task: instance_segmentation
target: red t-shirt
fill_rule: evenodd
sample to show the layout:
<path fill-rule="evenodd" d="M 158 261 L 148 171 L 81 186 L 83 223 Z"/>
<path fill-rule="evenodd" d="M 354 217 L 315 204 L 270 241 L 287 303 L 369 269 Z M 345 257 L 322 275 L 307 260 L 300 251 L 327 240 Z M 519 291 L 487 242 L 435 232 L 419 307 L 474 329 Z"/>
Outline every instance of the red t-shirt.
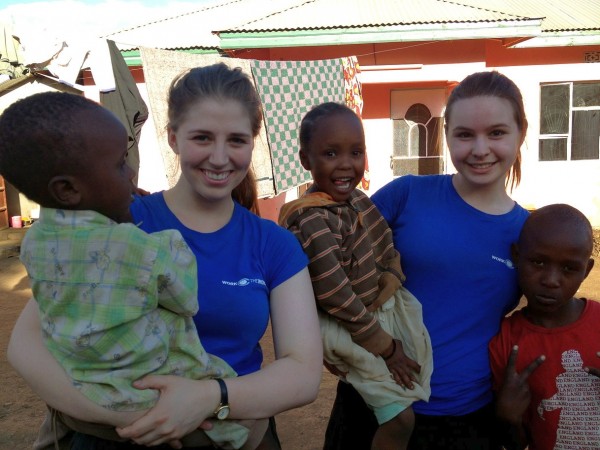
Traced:
<path fill-rule="evenodd" d="M 531 435 L 529 450 L 575 449 L 579 450 L 600 449 L 600 378 L 583 371 L 584 366 L 600 367 L 600 357 L 596 356 L 600 349 L 600 303 L 587 300 L 580 318 L 572 324 L 557 328 L 543 328 L 528 321 L 520 311 L 503 320 L 500 333 L 489 342 L 490 358 L 495 390 L 499 387 L 503 380 L 510 353 L 514 345 L 520 346 L 515 370 L 519 373 L 536 358 L 543 354 L 547 358 L 531 375 L 528 380 L 532 398 L 523 420 Z"/>

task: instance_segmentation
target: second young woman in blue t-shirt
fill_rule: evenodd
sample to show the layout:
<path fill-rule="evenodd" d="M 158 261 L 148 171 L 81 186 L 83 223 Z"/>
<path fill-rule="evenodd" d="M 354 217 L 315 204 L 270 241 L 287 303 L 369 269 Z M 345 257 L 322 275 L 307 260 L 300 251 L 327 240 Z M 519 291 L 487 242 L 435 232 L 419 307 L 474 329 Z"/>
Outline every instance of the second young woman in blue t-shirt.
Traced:
<path fill-rule="evenodd" d="M 430 402 L 416 402 L 413 406 L 415 413 L 415 426 L 408 449 L 481 450 L 500 449 L 497 442 L 490 369 L 487 346 L 490 339 L 497 333 L 502 317 L 516 306 L 520 297 L 515 270 L 510 260 L 510 245 L 516 240 L 529 213 L 508 196 L 507 188 L 520 182 L 520 149 L 525 137 L 527 125 L 521 93 L 512 81 L 497 71 L 472 73 L 451 92 L 445 111 L 445 133 L 450 154 L 456 173 L 452 175 L 404 176 L 394 180 L 373 194 L 372 199 L 392 229 L 396 248 L 402 256 L 402 267 L 406 277 L 405 286 L 422 304 L 424 322 L 432 340 L 433 368 Z M 347 386 L 340 383 L 328 428 L 325 449 L 369 448 L 360 444 L 362 436 L 372 436 L 374 428 L 371 412 L 361 404 L 360 397 Z"/>

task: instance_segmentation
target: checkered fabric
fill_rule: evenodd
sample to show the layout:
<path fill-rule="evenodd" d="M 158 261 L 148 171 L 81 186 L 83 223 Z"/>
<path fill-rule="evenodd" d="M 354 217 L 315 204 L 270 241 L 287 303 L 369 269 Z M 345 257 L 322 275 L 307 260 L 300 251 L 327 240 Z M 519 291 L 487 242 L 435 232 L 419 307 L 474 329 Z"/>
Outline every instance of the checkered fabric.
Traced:
<path fill-rule="evenodd" d="M 311 180 L 310 173 L 302 168 L 298 155 L 298 130 L 302 117 L 315 105 L 330 101 L 341 103 L 345 102 L 343 66 L 339 58 L 329 60 L 305 61 L 266 61 L 252 60 L 252 72 L 255 79 L 255 83 L 263 104 L 265 125 L 271 153 L 276 194 L 286 191 Z"/>

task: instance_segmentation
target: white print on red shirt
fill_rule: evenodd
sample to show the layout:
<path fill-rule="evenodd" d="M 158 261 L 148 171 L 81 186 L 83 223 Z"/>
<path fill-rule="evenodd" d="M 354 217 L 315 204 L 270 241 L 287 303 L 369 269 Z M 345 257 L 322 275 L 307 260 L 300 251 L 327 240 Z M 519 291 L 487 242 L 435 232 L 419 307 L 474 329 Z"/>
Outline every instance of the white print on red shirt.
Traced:
<path fill-rule="evenodd" d="M 543 399 L 538 406 L 537 411 L 540 417 L 544 421 L 544 411 L 550 411 L 561 408 L 554 450 L 598 450 L 600 446 L 600 378 L 583 371 L 583 363 L 580 353 L 576 350 L 567 350 L 562 355 L 562 365 L 565 371 L 556 377 L 557 393 L 548 399 Z"/>

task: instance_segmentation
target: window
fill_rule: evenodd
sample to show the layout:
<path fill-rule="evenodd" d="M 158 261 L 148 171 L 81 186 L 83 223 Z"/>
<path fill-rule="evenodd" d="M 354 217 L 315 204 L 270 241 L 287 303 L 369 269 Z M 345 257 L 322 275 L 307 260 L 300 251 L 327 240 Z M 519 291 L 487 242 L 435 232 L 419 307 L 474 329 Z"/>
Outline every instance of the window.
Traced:
<path fill-rule="evenodd" d="M 420 103 L 415 103 L 408 108 L 403 118 L 393 119 L 393 154 L 391 165 L 394 177 L 408 173 L 421 174 L 432 174 L 441 173 L 442 165 L 442 118 L 433 117 L 428 107 Z"/>
<path fill-rule="evenodd" d="M 541 86 L 539 159 L 541 161 L 594 160 L 600 159 L 600 82 L 568 82 L 564 83 L 546 84 Z"/>

